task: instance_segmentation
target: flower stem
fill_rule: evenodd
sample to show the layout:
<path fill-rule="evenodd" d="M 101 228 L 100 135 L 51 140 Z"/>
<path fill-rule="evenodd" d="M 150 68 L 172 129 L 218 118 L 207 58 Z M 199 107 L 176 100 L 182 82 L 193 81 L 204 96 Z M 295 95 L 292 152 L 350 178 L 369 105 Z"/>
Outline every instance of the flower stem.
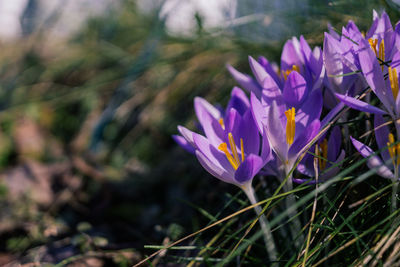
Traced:
<path fill-rule="evenodd" d="M 260 206 L 255 206 L 254 209 L 256 213 L 259 217 L 259 222 L 264 236 L 264 240 L 269 257 L 270 261 L 273 262 L 277 260 L 277 252 L 276 247 L 271 230 L 269 223 L 266 218 L 264 214 L 260 214 L 262 210 Z M 251 183 L 242 187 L 243 190 L 253 206 L 255 204 L 258 202 L 256 198 L 254 190 L 251 184 Z"/>
<path fill-rule="evenodd" d="M 288 216 L 291 221 L 292 219 L 293 227 L 291 228 L 294 241 L 294 244 L 297 250 L 299 247 L 303 245 L 304 237 L 302 231 L 301 224 L 299 218 L 297 217 L 296 210 L 294 210 L 290 212 L 289 211 Z M 294 194 L 288 194 L 286 198 L 286 208 L 290 210 L 291 207 L 295 207 L 296 203 L 295 197 Z M 287 179 L 286 186 L 286 192 L 289 192 L 293 190 L 293 185 L 292 176 L 288 170 L 287 172 L 289 176 Z M 295 237 L 298 236 L 298 238 Z"/>

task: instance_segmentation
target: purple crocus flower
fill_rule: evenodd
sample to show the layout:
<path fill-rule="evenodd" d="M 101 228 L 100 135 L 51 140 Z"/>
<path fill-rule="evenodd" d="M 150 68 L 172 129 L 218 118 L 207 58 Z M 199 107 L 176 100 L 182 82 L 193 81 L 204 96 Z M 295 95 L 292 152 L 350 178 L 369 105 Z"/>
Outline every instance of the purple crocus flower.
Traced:
<path fill-rule="evenodd" d="M 317 152 L 320 157 L 318 160 L 318 165 L 319 181 L 323 182 L 337 174 L 340 170 L 340 164 L 343 160 L 345 156 L 345 151 L 341 147 L 341 141 L 342 137 L 341 132 L 338 126 L 337 126 L 332 129 L 329 138 L 326 138 L 325 135 L 320 138 L 316 145 L 312 146 L 309 151 L 313 153 L 316 151 L 315 146 L 317 146 Z M 299 164 L 297 167 L 297 169 L 300 173 L 309 177 L 315 177 L 314 162 L 314 155 L 308 153 Z M 310 181 L 310 179 L 293 179 L 294 182 L 299 183 Z"/>
<path fill-rule="evenodd" d="M 249 56 L 249 60 L 250 66 L 254 75 L 255 79 L 248 75 L 238 71 L 229 65 L 227 67 L 230 72 L 237 82 L 245 89 L 255 94 L 260 99 L 262 95 L 262 92 L 265 88 L 264 84 L 266 77 L 273 80 L 273 81 L 278 87 L 282 88 L 286 80 L 291 72 L 295 71 L 302 75 L 311 89 L 319 89 L 324 79 L 325 70 L 324 69 L 321 50 L 318 46 L 312 51 L 302 35 L 299 39 L 294 37 L 286 42 L 283 48 L 281 59 L 281 68 L 279 69 L 275 64 L 271 64 L 265 57 L 261 57 L 257 60 Z"/>
<path fill-rule="evenodd" d="M 256 204 L 257 200 L 252 185 L 252 180 L 257 173 L 272 159 L 272 152 L 267 138 L 265 133 L 261 139 L 256 124 L 253 118 L 249 100 L 243 91 L 239 88 L 235 87 L 231 93 L 231 98 L 224 113 L 213 106 L 204 99 L 199 97 L 195 97 L 194 104 L 196 114 L 205 135 L 198 134 L 189 130 L 182 126 L 177 126 L 181 136 L 174 136 L 174 139 L 186 150 L 195 154 L 201 165 L 211 174 L 222 181 L 236 185 L 242 189 L 252 204 Z M 277 256 L 276 248 L 269 224 L 258 205 L 253 208 L 259 216 L 259 220 L 264 236 L 267 251 L 271 261 L 275 261 Z"/>
<path fill-rule="evenodd" d="M 374 21 L 365 38 L 353 22 L 349 22 L 348 26 L 342 29 L 342 36 L 339 41 L 335 36 L 326 34 L 324 44 L 324 55 L 326 68 L 331 85 L 336 88 L 336 97 L 345 104 L 353 108 L 361 111 L 379 114 L 383 114 L 387 113 L 393 118 L 399 118 L 400 100 L 397 100 L 398 92 L 398 68 L 400 64 L 400 56 L 399 52 L 400 44 L 399 26 L 393 31 L 389 18 L 384 11 L 380 18 L 374 10 Z M 353 96 L 359 92 L 360 86 L 364 84 L 364 79 L 371 88 L 383 105 L 383 109 L 372 106 L 365 102 L 355 99 Z M 348 76 L 341 76 L 347 73 L 354 72 L 358 72 L 361 70 L 360 74 Z M 390 79 L 386 82 L 384 78 L 387 74 Z"/>
<path fill-rule="evenodd" d="M 196 97 L 194 101 L 194 105 L 197 117 L 206 136 L 193 132 L 182 126 L 177 126 L 181 136 L 175 136 L 174 138 L 183 148 L 194 153 L 203 167 L 211 174 L 217 178 L 225 182 L 234 184 L 240 187 L 244 187 L 251 183 L 252 179 L 260 170 L 272 157 L 271 150 L 266 135 L 261 139 L 251 112 L 249 100 L 243 91 L 236 87 L 232 90 L 230 101 L 224 114 L 201 97 Z"/>
<path fill-rule="evenodd" d="M 398 80 L 398 75 L 400 64 L 400 51 L 396 50 L 394 53 L 393 57 L 388 60 L 389 67 L 382 65 L 378 59 L 368 43 L 364 39 L 360 43 L 361 48 L 358 56 L 363 76 L 372 90 L 382 103 L 384 109 L 375 107 L 365 102 L 356 99 L 348 95 L 336 94 L 339 99 L 347 105 L 358 110 L 378 114 L 389 114 L 394 119 L 399 118 L 400 114 L 400 100 L 398 96 L 399 85 Z M 384 76 L 387 75 L 389 79 L 385 81 Z"/>
<path fill-rule="evenodd" d="M 279 160 L 275 161 L 278 166 L 266 166 L 278 171 L 283 168 L 286 175 L 290 171 L 298 157 L 310 140 L 316 136 L 320 129 L 320 122 L 319 120 L 322 108 L 322 96 L 320 90 L 312 90 L 308 85 L 306 81 L 297 71 L 293 71 L 288 76 L 284 84 L 282 89 L 278 87 L 273 78 L 267 75 L 264 80 L 261 102 L 253 92 L 251 95 L 251 105 L 254 119 L 255 119 L 259 130 L 262 135 L 266 134 L 271 145 Z"/>
<path fill-rule="evenodd" d="M 361 142 L 350 136 L 352 142 L 354 146 L 357 150 L 364 158 L 368 158 L 367 164 L 370 169 L 375 168 L 378 175 L 385 178 L 398 180 L 399 176 L 400 150 L 400 144 L 395 144 L 395 139 L 394 135 L 390 133 L 389 129 L 385 122 L 384 118 L 379 114 L 375 116 L 374 121 L 376 142 L 380 151 L 380 155 L 373 155 L 374 151 L 369 147 Z"/>
<path fill-rule="evenodd" d="M 335 93 L 338 93 L 353 96 L 359 93 L 366 85 L 361 73 L 358 73 L 360 66 L 358 59 L 356 55 L 359 49 L 358 43 L 364 38 L 353 21 L 349 21 L 348 25 L 342 29 L 342 35 L 340 36 L 334 31 L 325 34 L 323 49 L 323 58 L 326 71 L 326 85 L 330 90 L 326 92 L 325 102 L 326 106 L 331 107 L 335 106 L 337 104 L 337 100 L 333 97 Z M 350 73 L 355 73 L 351 75 L 347 75 Z"/>

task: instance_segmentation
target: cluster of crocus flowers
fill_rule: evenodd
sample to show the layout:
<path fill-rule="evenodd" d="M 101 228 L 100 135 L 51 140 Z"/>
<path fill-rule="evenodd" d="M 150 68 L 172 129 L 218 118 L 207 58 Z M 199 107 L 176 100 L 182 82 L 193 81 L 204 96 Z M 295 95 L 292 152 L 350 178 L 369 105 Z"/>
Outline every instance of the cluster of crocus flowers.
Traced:
<path fill-rule="evenodd" d="M 237 185 L 249 195 L 252 179 L 259 173 L 270 176 L 275 176 L 282 180 L 288 179 L 288 184 L 297 183 L 315 183 L 314 177 L 319 177 L 318 182 L 323 182 L 334 176 L 339 172 L 345 156 L 342 144 L 351 142 L 356 150 L 367 159 L 367 165 L 382 177 L 398 181 L 400 161 L 400 99 L 399 88 L 400 56 L 400 23 L 394 29 L 385 11 L 379 16 L 374 10 L 372 27 L 365 33 L 360 31 L 352 20 L 342 29 L 341 34 L 330 28 L 324 39 L 323 49 L 317 47 L 312 50 L 303 37 L 293 38 L 284 44 L 280 65 L 269 62 L 264 56 L 257 59 L 248 57 L 252 75 L 243 73 L 228 64 L 227 69 L 247 94 L 236 86 L 233 90 L 227 108 L 223 111 L 214 107 L 204 99 L 196 97 L 195 102 L 195 110 L 203 135 L 191 131 L 181 126 L 177 127 L 181 135 L 174 137 L 177 142 L 188 151 L 195 154 L 200 163 L 208 172 L 222 181 Z M 320 133 L 321 129 L 346 105 L 360 111 L 374 114 L 374 134 L 379 152 L 375 152 L 357 137 L 350 136 L 343 128 L 336 126 L 324 133 Z M 363 99 L 358 97 L 369 88 L 374 92 Z M 378 103 L 371 101 L 378 98 Z M 348 118 L 343 114 L 341 119 Z"/>

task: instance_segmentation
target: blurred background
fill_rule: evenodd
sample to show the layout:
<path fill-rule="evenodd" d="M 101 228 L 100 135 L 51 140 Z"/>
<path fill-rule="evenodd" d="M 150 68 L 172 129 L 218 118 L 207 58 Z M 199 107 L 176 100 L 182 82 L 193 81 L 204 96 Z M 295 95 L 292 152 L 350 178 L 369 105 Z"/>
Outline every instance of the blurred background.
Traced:
<path fill-rule="evenodd" d="M 304 35 L 311 46 L 321 46 L 328 23 L 339 30 L 352 18 L 362 30 L 367 30 L 372 20 L 372 9 L 388 11 L 393 24 L 399 19 L 399 1 L 315 0 L 250 0 L 135 0 L 0 0 L 0 266 L 55 264 L 74 266 L 129 266 L 155 251 L 146 245 L 162 245 L 198 230 L 217 218 L 218 212 L 228 215 L 244 205 L 243 198 L 233 186 L 221 183 L 204 171 L 193 156 L 188 154 L 173 142 L 171 135 L 177 133 L 177 124 L 196 130 L 192 98 L 202 96 L 212 103 L 226 104 L 230 91 L 235 84 L 224 65 L 228 63 L 249 74 L 247 56 L 264 56 L 278 63 L 283 43 L 293 36 Z M 211 231 L 198 236 L 199 243 L 206 242 L 216 233 Z M 170 259 L 183 266 L 186 262 Z M 161 259 L 157 257 L 152 265 L 157 265 Z"/>

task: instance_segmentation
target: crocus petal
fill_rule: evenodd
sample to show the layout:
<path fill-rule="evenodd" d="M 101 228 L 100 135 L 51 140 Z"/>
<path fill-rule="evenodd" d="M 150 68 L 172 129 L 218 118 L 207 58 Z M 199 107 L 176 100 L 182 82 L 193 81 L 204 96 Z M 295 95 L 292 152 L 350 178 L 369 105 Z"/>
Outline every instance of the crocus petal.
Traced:
<path fill-rule="evenodd" d="M 273 159 L 273 157 L 271 149 L 267 135 L 266 130 L 264 130 L 264 134 L 263 134 L 261 142 L 262 144 L 261 153 L 261 157 L 264 163 L 265 163 Z"/>
<path fill-rule="evenodd" d="M 229 65 L 226 66 L 226 67 L 235 80 L 238 82 L 241 87 L 249 92 L 253 92 L 257 97 L 261 97 L 262 87 L 250 76 L 242 73 L 236 70 L 236 69 Z"/>
<path fill-rule="evenodd" d="M 323 84 L 325 79 L 326 73 L 325 67 L 323 63 L 323 59 L 321 56 L 315 65 L 320 66 L 320 70 L 316 75 L 316 77 L 314 81 L 313 80 L 313 85 L 311 91 L 317 90 L 321 90 Z M 322 55 L 322 52 L 321 53 Z"/>
<path fill-rule="evenodd" d="M 200 151 L 196 150 L 195 154 L 200 163 L 205 170 L 215 177 L 225 182 L 235 184 L 235 183 L 232 176 L 227 172 L 223 169 L 216 165 L 211 161 L 202 153 Z"/>
<path fill-rule="evenodd" d="M 300 36 L 300 50 L 302 53 L 303 57 L 305 61 L 305 65 L 311 72 L 315 77 L 324 76 L 324 73 L 321 73 L 322 71 L 323 66 L 322 51 L 320 47 L 315 47 L 313 51 L 311 49 L 307 42 L 303 36 Z"/>
<path fill-rule="evenodd" d="M 385 81 L 384 81 L 381 67 L 376 58 L 374 52 L 370 49 L 369 44 L 364 43 L 367 41 L 362 42 L 363 47 L 359 53 L 359 58 L 362 71 L 369 85 L 374 92 L 381 101 L 388 111 L 391 113 L 390 99 L 393 99 L 393 95 L 387 91 Z"/>
<path fill-rule="evenodd" d="M 369 157 L 370 156 L 374 153 L 372 149 L 366 145 L 355 139 L 351 136 L 350 137 L 350 138 L 354 146 L 359 153 L 365 158 Z"/>
<path fill-rule="evenodd" d="M 216 146 L 223 142 L 225 134 L 223 129 L 219 121 L 213 118 L 208 114 L 204 114 L 203 117 L 203 122 L 202 126 L 206 137 L 209 139 L 210 143 Z"/>
<path fill-rule="evenodd" d="M 281 85 L 280 79 L 278 75 L 276 70 L 273 68 L 277 66 L 275 66 L 271 65 L 267 59 L 265 57 L 261 56 L 258 59 L 258 61 L 264 68 L 269 75 L 275 82 L 276 84 Z"/>
<path fill-rule="evenodd" d="M 313 177 L 315 174 L 313 163 L 314 159 L 314 156 L 308 153 L 307 153 L 297 166 L 297 169 L 300 173 L 310 177 Z M 312 146 L 309 151 L 315 151 L 315 146 Z"/>
<path fill-rule="evenodd" d="M 212 145 L 211 144 L 208 139 L 200 135 L 195 135 L 194 137 L 194 141 L 196 145 L 196 150 L 200 151 L 207 159 L 211 161 L 214 165 L 228 173 L 233 177 L 234 170 L 232 166 L 229 162 L 224 153 L 218 150 Z"/>
<path fill-rule="evenodd" d="M 314 120 L 314 121 L 310 123 L 308 127 L 303 131 L 303 133 L 297 136 L 296 137 L 294 142 L 289 149 L 289 161 L 293 162 L 294 161 L 295 161 L 301 152 L 302 154 L 305 147 L 318 133 L 320 129 L 320 121 L 318 120 Z"/>
<path fill-rule="evenodd" d="M 253 154 L 250 154 L 250 155 L 246 157 L 245 161 L 241 163 L 238 169 L 236 170 L 235 175 L 235 181 L 240 184 L 245 184 L 243 183 L 247 182 L 253 178 L 260 170 L 263 166 L 263 162 L 261 158 L 261 157 L 258 156 Z"/>
<path fill-rule="evenodd" d="M 307 95 L 307 88 L 305 79 L 296 71 L 292 71 L 287 78 L 283 91 L 283 96 L 286 103 L 290 106 L 295 107 L 297 108 L 305 99 Z"/>
<path fill-rule="evenodd" d="M 386 122 L 382 116 L 380 115 L 375 115 L 374 118 L 374 122 L 375 136 L 378 147 L 381 151 L 382 159 L 386 162 L 390 160 L 390 156 L 388 150 L 389 149 L 383 149 L 388 146 L 387 145 L 389 132 L 389 129 L 387 125 L 384 125 Z"/>
<path fill-rule="evenodd" d="M 262 84 L 267 75 L 268 77 L 269 75 L 261 64 L 252 57 L 250 56 L 248 57 L 250 66 L 254 75 L 256 79 L 259 84 Z"/>
<path fill-rule="evenodd" d="M 373 14 L 374 16 L 374 20 L 373 24 L 365 37 L 370 38 L 383 39 L 385 33 L 386 33 L 391 30 L 392 31 L 393 29 L 391 24 L 390 19 L 386 12 L 382 12 L 382 14 L 379 18 L 379 16 L 375 10 L 374 10 Z"/>
<path fill-rule="evenodd" d="M 358 110 L 365 112 L 376 114 L 380 114 L 382 115 L 388 113 L 378 108 L 359 100 L 349 96 L 339 94 L 335 94 L 337 98 L 339 98 L 343 103 L 352 108 Z"/>
<path fill-rule="evenodd" d="M 303 65 L 302 63 L 302 59 L 299 58 L 298 48 L 299 46 L 298 42 L 296 38 L 287 41 L 284 45 L 281 56 L 281 66 L 282 70 L 286 70 L 291 69 L 293 65 L 297 65 L 298 66 Z"/>
<path fill-rule="evenodd" d="M 194 106 L 197 117 L 205 134 L 212 144 L 217 146 L 219 144 L 223 142 L 224 132 L 219 122 L 219 120 L 222 115 L 218 109 L 214 107 L 210 104 L 204 99 L 200 97 L 196 97 L 194 100 Z"/>
<path fill-rule="evenodd" d="M 266 76 L 263 82 L 262 100 L 268 105 L 270 105 L 274 100 L 277 102 L 278 106 L 282 104 L 283 103 L 283 99 L 281 90 L 278 86 L 274 79 L 270 76 Z"/>
<path fill-rule="evenodd" d="M 194 144 L 193 136 L 195 133 L 182 126 L 179 125 L 177 128 L 179 132 L 182 136 L 191 146 L 195 147 L 195 142 Z"/>
<path fill-rule="evenodd" d="M 242 138 L 244 146 L 244 150 L 245 154 L 258 154 L 260 150 L 260 139 L 259 132 L 256 125 L 252 114 L 250 108 L 244 115 L 240 123 L 237 133 L 238 138 L 238 142 L 240 142 L 240 138 Z M 238 146 L 240 146 L 240 143 L 237 143 Z M 240 150 L 240 147 L 237 148 Z"/>
<path fill-rule="evenodd" d="M 336 31 L 334 27 L 333 27 L 329 22 L 327 26 L 328 28 L 328 32 L 331 36 L 337 40 L 340 40 L 340 36 L 341 37 Z"/>
<path fill-rule="evenodd" d="M 271 106 L 268 110 L 268 113 L 265 126 L 265 131 L 266 129 L 268 139 L 270 142 L 271 147 L 282 161 L 285 162 L 287 159 L 288 146 L 286 142 L 286 134 L 280 119 L 281 114 L 280 113 L 277 105 L 275 101 L 273 101 Z"/>
<path fill-rule="evenodd" d="M 179 135 L 173 135 L 172 137 L 176 143 L 180 146 L 185 150 L 190 153 L 193 154 L 195 153 L 195 148 L 183 137 Z"/>
<path fill-rule="evenodd" d="M 378 156 L 370 156 L 374 153 L 371 148 L 364 144 L 358 141 L 352 137 L 350 135 L 350 138 L 353 144 L 356 149 L 364 158 L 368 158 L 367 164 L 370 169 L 376 168 L 377 170 L 376 169 L 377 174 L 385 178 L 391 179 L 393 178 L 393 174 L 390 169 L 386 166 Z"/>
<path fill-rule="evenodd" d="M 399 46 L 399 51 L 396 51 L 396 52 L 393 56 L 391 60 L 391 64 L 390 64 L 392 68 L 396 68 L 398 71 L 399 73 L 400 71 L 400 48 Z M 398 35 L 399 37 L 399 43 L 400 41 L 400 34 Z M 399 24 L 400 26 L 400 23 Z"/>
<path fill-rule="evenodd" d="M 332 129 L 328 142 L 328 152 L 327 157 L 328 161 L 334 161 L 337 159 L 341 146 L 341 135 L 340 128 L 337 126 L 336 126 Z"/>
<path fill-rule="evenodd" d="M 194 100 L 194 106 L 196 114 L 200 122 L 201 123 L 202 123 L 201 118 L 202 120 L 201 116 L 206 112 L 212 116 L 214 118 L 218 120 L 219 119 L 222 117 L 221 112 L 206 100 L 203 98 L 199 97 L 195 97 Z"/>
<path fill-rule="evenodd" d="M 224 124 L 225 122 L 225 134 L 231 133 L 236 137 L 238 133 L 242 119 L 241 115 L 235 109 L 231 108 L 226 114 Z M 227 140 L 227 137 L 225 137 L 225 140 Z"/>
<path fill-rule="evenodd" d="M 321 90 L 317 90 L 312 92 L 311 93 L 307 99 L 303 104 L 296 114 L 296 122 L 301 125 L 305 127 L 309 124 L 316 119 L 319 119 L 322 111 L 323 102 Z"/>
<path fill-rule="evenodd" d="M 233 108 L 238 111 L 240 115 L 243 115 L 248 109 L 250 105 L 249 99 L 248 99 L 246 95 L 240 88 L 236 87 L 234 87 L 231 93 L 231 97 L 227 106 L 227 109 L 225 110 L 231 110 L 229 109 Z"/>
<path fill-rule="evenodd" d="M 314 178 L 307 178 L 303 179 L 299 178 L 292 178 L 293 183 L 298 184 L 303 184 L 305 183 L 311 185 L 311 184 L 315 184 L 316 182 Z"/>
<path fill-rule="evenodd" d="M 261 134 L 263 134 L 264 128 L 263 124 L 264 125 L 266 125 L 267 121 L 266 111 L 259 100 L 258 99 L 255 94 L 251 93 L 251 98 L 250 96 L 251 104 L 251 109 L 253 117 L 256 123 L 258 129 Z"/>
<path fill-rule="evenodd" d="M 326 33 L 325 34 L 323 52 L 323 56 L 325 68 L 328 76 L 327 76 L 329 81 L 331 85 L 335 87 L 335 91 L 340 88 L 343 81 L 343 64 L 341 59 L 340 50 L 340 44 L 337 39 L 333 38 L 330 34 Z"/>

